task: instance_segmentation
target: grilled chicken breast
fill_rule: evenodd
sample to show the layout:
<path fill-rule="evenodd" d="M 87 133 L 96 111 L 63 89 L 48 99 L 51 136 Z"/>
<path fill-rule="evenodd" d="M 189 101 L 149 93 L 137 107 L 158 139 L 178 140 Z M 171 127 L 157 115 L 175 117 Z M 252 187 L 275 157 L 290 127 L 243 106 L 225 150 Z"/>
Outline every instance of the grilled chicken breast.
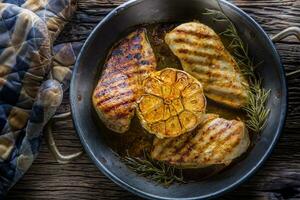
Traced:
<path fill-rule="evenodd" d="M 138 100 L 141 95 L 143 90 L 141 85 L 142 81 L 148 74 L 156 69 L 156 60 L 152 49 L 147 39 L 146 30 L 142 28 L 135 31 L 128 35 L 126 38 L 122 39 L 118 45 L 114 47 L 105 64 L 105 67 L 101 77 L 95 89 L 92 97 L 93 105 L 100 118 L 108 128 L 116 132 L 121 133 L 126 132 L 129 128 L 132 117 L 134 116 L 137 98 Z"/>
<path fill-rule="evenodd" d="M 232 120 L 228 120 L 220 118 L 216 115 L 208 114 L 204 121 L 196 131 L 181 135 L 175 138 L 161 139 L 156 138 L 153 143 L 153 148 L 151 152 L 151 157 L 156 160 L 163 161 L 181 168 L 202 168 L 218 164 L 223 164 L 227 165 L 231 163 L 232 160 L 238 157 L 247 150 L 250 142 L 247 130 L 244 123 L 242 121 Z"/>
<path fill-rule="evenodd" d="M 243 106 L 247 103 L 248 85 L 247 81 L 242 75 L 235 60 L 225 48 L 220 38 L 212 29 L 205 25 L 197 22 L 192 22 L 188 23 L 184 23 L 165 35 L 165 41 L 169 46 L 173 53 L 180 59 L 183 69 L 198 79 L 203 84 L 206 96 L 215 101 L 234 108 L 239 108 Z"/>

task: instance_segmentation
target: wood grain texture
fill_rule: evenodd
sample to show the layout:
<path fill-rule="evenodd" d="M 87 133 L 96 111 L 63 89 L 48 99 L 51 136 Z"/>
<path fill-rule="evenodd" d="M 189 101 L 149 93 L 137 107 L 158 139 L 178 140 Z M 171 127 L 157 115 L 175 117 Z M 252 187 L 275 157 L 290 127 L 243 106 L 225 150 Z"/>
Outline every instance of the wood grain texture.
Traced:
<path fill-rule="evenodd" d="M 15 185 L 13 189 L 9 192 L 7 199 L 15 200 L 24 199 L 53 199 L 57 200 L 84 199 L 140 199 L 116 185 L 102 174 L 89 159 L 86 154 L 76 161 L 70 164 L 60 165 L 53 160 L 45 144 L 43 144 L 40 154 L 28 172 L 20 182 Z M 285 130 L 281 138 L 272 155 L 260 171 L 246 183 L 237 189 L 225 195 L 220 199 L 300 199 L 300 135 L 297 131 L 300 127 L 300 75 L 288 77 L 289 93 L 289 112 Z M 231 1 L 249 14 L 263 27 L 268 34 L 272 35 L 290 26 L 300 26 L 300 0 L 259 0 L 255 1 L 243 0 L 235 0 Z M 57 43 L 72 41 L 84 41 L 95 26 L 111 9 L 123 2 L 123 0 L 80 0 L 75 15 L 64 31 L 57 40 Z M 291 37 L 276 44 L 277 49 L 280 54 L 287 73 L 300 68 L 300 43 L 295 38 Z M 80 149 L 81 147 L 74 130 L 72 126 L 71 119 L 63 122 L 57 122 L 55 126 L 55 135 L 59 148 L 64 152 L 69 153 Z M 60 111 L 69 110 L 67 94 Z"/>

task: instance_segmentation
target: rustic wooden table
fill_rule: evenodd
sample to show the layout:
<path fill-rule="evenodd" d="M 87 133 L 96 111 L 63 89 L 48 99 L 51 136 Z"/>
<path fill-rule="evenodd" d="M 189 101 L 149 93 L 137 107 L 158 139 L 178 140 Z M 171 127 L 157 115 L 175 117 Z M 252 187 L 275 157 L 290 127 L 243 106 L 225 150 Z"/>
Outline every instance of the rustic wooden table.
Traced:
<path fill-rule="evenodd" d="M 49 152 L 45 144 L 43 144 L 40 154 L 28 172 L 21 181 L 14 186 L 8 195 L 8 199 L 55 199 L 59 200 L 82 199 L 140 199 L 116 185 L 102 174 L 91 161 L 86 154 L 76 161 L 70 164 L 62 165 L 55 162 Z M 230 193 L 225 195 L 222 199 L 300 199 L 300 135 L 297 130 L 300 130 L 300 76 L 288 76 L 289 94 L 289 112 L 285 130 L 282 135 L 280 140 L 273 153 L 266 163 L 258 173 L 247 182 L 237 189 Z M 248 13 L 251 16 L 263 27 L 268 34 L 272 35 L 290 26 L 296 26 L 300 27 L 300 0 L 233 0 L 232 2 Z M 66 26 L 65 30 L 58 39 L 58 43 L 70 41 L 84 41 L 95 26 L 106 14 L 119 4 L 124 0 L 79 0 L 78 8 L 71 22 Z M 66 121 L 56 123 L 55 128 L 55 134 L 59 148 L 66 153 L 73 152 L 80 149 L 80 143 L 73 128 L 71 119 Z M 300 43 L 292 37 L 276 44 L 287 72 L 290 72 L 300 67 Z M 64 102 L 59 111 L 62 112 L 69 109 L 68 100 L 68 94 L 66 93 Z"/>

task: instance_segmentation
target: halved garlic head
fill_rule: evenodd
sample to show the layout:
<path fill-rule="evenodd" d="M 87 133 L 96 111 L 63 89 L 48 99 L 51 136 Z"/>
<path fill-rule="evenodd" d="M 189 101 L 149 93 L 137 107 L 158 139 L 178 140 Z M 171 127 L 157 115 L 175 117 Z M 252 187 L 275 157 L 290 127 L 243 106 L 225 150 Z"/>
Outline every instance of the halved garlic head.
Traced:
<path fill-rule="evenodd" d="M 139 100 L 138 103 L 137 113 L 143 127 L 149 132 L 160 138 L 171 137 L 175 137 L 194 129 L 201 121 L 206 108 L 206 101 L 201 83 L 189 74 L 183 71 L 171 68 L 167 68 L 162 70 L 151 73 L 143 82 L 144 93 Z"/>

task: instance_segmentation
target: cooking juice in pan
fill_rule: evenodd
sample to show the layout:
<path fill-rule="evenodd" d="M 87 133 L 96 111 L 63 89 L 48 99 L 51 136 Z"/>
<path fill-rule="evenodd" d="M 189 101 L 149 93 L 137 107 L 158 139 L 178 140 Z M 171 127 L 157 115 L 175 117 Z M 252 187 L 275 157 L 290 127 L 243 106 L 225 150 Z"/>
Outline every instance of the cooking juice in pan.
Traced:
<path fill-rule="evenodd" d="M 129 155 L 137 157 L 143 157 L 145 149 L 151 150 L 153 140 L 155 136 L 149 133 L 144 129 L 142 127 L 137 117 L 134 117 L 131 122 L 130 128 L 127 132 L 120 134 L 112 131 L 106 128 L 96 114 L 94 118 L 100 126 L 101 134 L 104 134 L 107 144 L 117 153 L 122 156 L 129 154 Z M 170 67 L 182 70 L 181 64 L 178 58 L 173 54 L 168 46 L 164 41 L 165 34 L 175 28 L 178 24 L 163 23 L 161 24 L 157 24 L 143 25 L 147 30 L 147 36 L 155 55 L 157 63 L 157 71 L 169 67 Z M 245 121 L 246 117 L 245 113 L 240 109 L 232 109 L 214 102 L 206 98 L 207 102 L 206 113 L 211 113 L 218 114 L 220 117 L 228 120 L 237 119 Z M 217 165 L 199 169 L 184 169 L 183 172 L 185 178 L 192 179 L 201 179 L 206 178 L 224 169 L 225 165 Z M 226 41 L 223 41 L 225 45 L 226 48 Z M 249 133 L 250 137 L 254 134 Z M 236 160 L 242 159 L 241 157 Z"/>

